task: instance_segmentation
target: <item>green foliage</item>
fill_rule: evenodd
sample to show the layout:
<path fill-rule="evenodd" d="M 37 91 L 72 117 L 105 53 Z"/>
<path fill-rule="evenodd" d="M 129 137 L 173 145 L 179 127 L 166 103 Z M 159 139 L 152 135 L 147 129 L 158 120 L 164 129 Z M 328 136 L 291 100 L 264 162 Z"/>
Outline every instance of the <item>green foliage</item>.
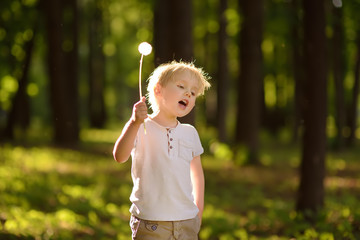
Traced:
<path fill-rule="evenodd" d="M 8 75 L 6 75 L 0 79 L 0 106 L 4 106 L 3 107 L 4 110 L 8 110 L 11 105 L 10 99 L 16 92 L 18 88 L 18 82 L 12 76 Z"/>
<path fill-rule="evenodd" d="M 88 119 L 88 94 L 89 24 L 94 17 L 95 8 L 101 12 L 103 26 L 99 44 L 106 58 L 105 85 L 104 96 L 109 123 L 122 119 L 127 119 L 131 112 L 131 107 L 137 98 L 138 67 L 139 55 L 137 49 L 138 43 L 144 41 L 153 42 L 154 1 L 82 0 L 78 2 L 79 12 L 79 69 L 80 113 L 81 127 L 86 127 Z M 34 53 L 31 62 L 27 92 L 31 99 L 31 124 L 49 125 L 51 112 L 48 93 L 48 78 L 46 68 L 47 41 L 43 7 L 39 7 L 40 0 L 3 0 L 0 4 L 0 59 L 2 63 L 0 67 L 0 128 L 4 127 L 7 114 L 11 106 L 15 90 L 13 82 L 19 80 L 22 75 L 22 68 L 26 52 L 25 45 L 30 39 L 35 39 Z M 264 117 L 264 121 L 278 121 L 274 124 L 268 123 L 265 127 L 277 130 L 281 127 L 291 128 L 293 123 L 295 85 L 293 70 L 292 22 L 294 21 L 291 9 L 292 1 L 265 1 L 264 29 L 262 47 L 264 58 L 264 103 L 271 116 Z M 211 114 L 216 111 L 216 96 L 217 74 L 217 57 L 219 22 L 219 0 L 193 1 L 194 58 L 198 65 L 203 67 L 213 78 L 212 82 L 213 86 L 204 104 L 208 110 L 205 118 L 203 108 L 199 103 L 201 118 L 212 119 Z M 239 35 L 243 18 L 237 0 L 229 0 L 225 16 L 227 20 L 229 78 L 231 88 L 228 95 L 229 112 L 227 118 L 230 139 L 234 137 L 237 90 L 234 86 L 239 74 Z M 359 17 L 357 13 L 360 5 L 358 0 L 343 2 L 345 41 L 346 60 L 345 97 L 346 103 L 350 100 L 354 82 L 354 64 Z M 151 73 L 154 66 L 154 53 L 146 58 L 143 71 L 144 80 Z M 329 105 L 334 105 L 334 89 L 329 80 Z M 333 30 L 330 21 L 326 29 L 330 37 Z M 328 137 L 333 138 L 337 131 L 334 127 Z M 333 118 L 333 109 L 329 109 L 329 117 Z M 298 10 L 297 14 L 302 15 L 302 11 Z M 328 10 L 330 15 L 330 2 Z"/>
<path fill-rule="evenodd" d="M 0 190 L 1 194 L 0 207 L 0 215 L 3 222 L 1 232 L 16 235 L 32 236 L 37 239 L 115 239 L 127 239 L 130 233 L 126 223 L 129 217 L 128 206 L 128 199 L 131 189 L 130 178 L 127 165 L 117 165 L 111 158 L 109 154 L 105 155 L 94 152 L 82 152 L 74 150 L 57 149 L 46 147 L 39 147 L 26 148 L 7 145 L 1 147 Z M 123 179 L 119 179 L 120 175 Z"/>
<path fill-rule="evenodd" d="M 79 149 L 61 149 L 48 146 L 38 146 L 26 147 L 7 144 L 0 146 L 0 230 L 0 238 L 13 239 L 129 239 L 130 231 L 128 224 L 130 203 L 128 199 L 131 191 L 130 162 L 118 165 L 111 157 L 112 145 L 116 138 L 116 133 L 112 131 L 89 130 L 81 133 L 83 144 Z M 232 154 L 228 146 L 214 142 L 210 148 L 214 151 L 214 155 L 207 154 L 202 157 L 206 180 L 205 208 L 203 218 L 203 225 L 200 234 L 201 239 L 235 240 L 258 239 L 278 240 L 283 239 L 318 239 L 322 240 L 343 239 L 358 239 L 360 235 L 360 205 L 358 201 L 360 196 L 358 174 L 360 166 L 357 160 L 360 155 L 360 151 L 349 151 L 341 153 L 332 153 L 328 155 L 328 175 L 326 181 L 326 198 L 325 205 L 312 223 L 307 222 L 303 216 L 294 210 L 298 180 L 297 171 L 299 154 L 296 146 L 289 146 L 268 140 L 260 154 L 260 159 L 268 164 L 264 166 L 236 165 L 229 159 Z"/>
<path fill-rule="evenodd" d="M 23 65 L 26 53 L 25 47 L 27 42 L 33 39 L 37 18 L 36 10 L 37 0 L 5 0 L 0 2 L 0 62 L 2 63 L 0 66 L 0 110 L 8 111 L 12 105 L 11 101 L 18 88 L 18 80 L 23 76 Z M 34 84 L 30 90 L 30 94 L 35 94 Z"/>

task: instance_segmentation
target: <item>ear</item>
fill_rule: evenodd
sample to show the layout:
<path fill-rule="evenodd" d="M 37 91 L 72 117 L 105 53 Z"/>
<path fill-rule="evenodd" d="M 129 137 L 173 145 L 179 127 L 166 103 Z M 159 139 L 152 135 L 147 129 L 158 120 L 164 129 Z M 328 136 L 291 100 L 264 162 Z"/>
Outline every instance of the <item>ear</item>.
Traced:
<path fill-rule="evenodd" d="M 157 83 L 154 88 L 154 93 L 156 96 L 160 95 L 161 91 L 161 87 L 160 84 Z"/>

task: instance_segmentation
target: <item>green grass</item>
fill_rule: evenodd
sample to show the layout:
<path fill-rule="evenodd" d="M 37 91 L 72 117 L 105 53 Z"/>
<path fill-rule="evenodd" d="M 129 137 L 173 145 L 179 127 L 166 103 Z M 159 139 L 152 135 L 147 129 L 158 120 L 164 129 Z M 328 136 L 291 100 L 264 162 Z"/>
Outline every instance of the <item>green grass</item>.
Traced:
<path fill-rule="evenodd" d="M 117 134 L 110 131 L 101 131 L 89 130 L 82 134 L 83 145 L 73 149 L 62 149 L 50 145 L 26 146 L 11 144 L 0 145 L 0 239 L 130 239 L 129 216 L 129 196 L 131 191 L 130 162 L 123 164 L 116 163 L 111 156 L 112 146 Z M 360 161 L 360 150 L 354 150 L 328 154 L 327 161 L 326 195 L 325 206 L 314 223 L 308 223 L 294 209 L 298 180 L 299 151 L 296 147 L 269 141 L 261 150 L 260 158 L 265 166 L 235 166 L 228 157 L 231 152 L 223 145 L 216 144 L 209 148 L 214 154 L 207 153 L 202 157 L 206 179 L 206 191 L 203 224 L 200 234 L 201 239 L 218 239 L 222 240 L 245 239 L 360 239 Z"/>

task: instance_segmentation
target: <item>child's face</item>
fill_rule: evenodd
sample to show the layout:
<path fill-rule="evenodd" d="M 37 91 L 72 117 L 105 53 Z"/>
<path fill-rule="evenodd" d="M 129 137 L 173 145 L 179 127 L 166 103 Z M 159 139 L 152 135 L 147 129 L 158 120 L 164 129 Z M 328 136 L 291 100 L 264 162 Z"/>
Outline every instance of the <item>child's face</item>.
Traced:
<path fill-rule="evenodd" d="M 174 75 L 172 80 L 168 82 L 166 86 L 160 87 L 160 92 L 159 111 L 167 111 L 168 113 L 177 117 L 182 117 L 188 114 L 192 110 L 195 105 L 196 98 L 198 93 L 198 81 L 194 77 L 189 71 L 182 71 Z"/>

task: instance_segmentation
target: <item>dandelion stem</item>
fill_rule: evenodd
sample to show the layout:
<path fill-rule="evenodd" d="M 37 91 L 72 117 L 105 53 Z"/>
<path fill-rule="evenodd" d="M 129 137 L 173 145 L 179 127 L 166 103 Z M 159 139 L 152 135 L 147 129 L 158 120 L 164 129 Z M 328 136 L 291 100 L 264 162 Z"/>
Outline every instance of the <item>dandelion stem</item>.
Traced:
<path fill-rule="evenodd" d="M 142 99 L 142 91 L 141 76 L 142 69 L 143 57 L 144 56 L 142 53 L 141 55 L 139 69 L 139 88 L 140 102 Z M 144 124 L 144 132 L 146 135 L 146 130 L 145 121 Z"/>
<path fill-rule="evenodd" d="M 144 56 L 142 53 L 141 56 L 139 68 L 139 89 L 140 101 L 142 98 L 142 91 L 141 76 L 142 69 L 143 57 Z"/>

